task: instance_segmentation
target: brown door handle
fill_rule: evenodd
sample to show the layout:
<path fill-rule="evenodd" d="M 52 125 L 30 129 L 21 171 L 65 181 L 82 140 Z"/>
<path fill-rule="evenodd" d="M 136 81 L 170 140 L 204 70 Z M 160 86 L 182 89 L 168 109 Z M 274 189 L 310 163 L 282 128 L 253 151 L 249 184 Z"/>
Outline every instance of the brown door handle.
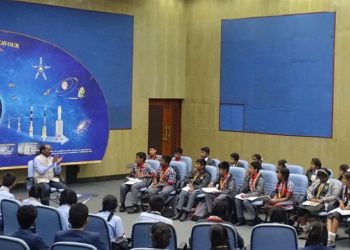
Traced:
<path fill-rule="evenodd" d="M 162 132 L 163 136 L 162 137 L 163 141 L 167 141 L 168 139 L 168 133 L 167 126 L 164 126 L 163 129 L 163 134 Z"/>

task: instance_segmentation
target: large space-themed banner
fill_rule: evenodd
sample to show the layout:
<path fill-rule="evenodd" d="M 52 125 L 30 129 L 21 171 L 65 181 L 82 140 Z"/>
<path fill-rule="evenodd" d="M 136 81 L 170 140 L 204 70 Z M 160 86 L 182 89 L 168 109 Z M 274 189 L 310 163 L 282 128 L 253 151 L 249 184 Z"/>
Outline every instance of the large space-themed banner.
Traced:
<path fill-rule="evenodd" d="M 105 99 L 100 87 L 95 79 L 79 61 L 62 49 L 48 42 L 21 34 L 7 31 L 0 31 L 0 81 L 1 85 L 0 94 L 0 151 L 1 167 L 25 165 L 37 153 L 39 145 L 46 143 L 51 145 L 55 153 L 63 156 L 65 162 L 84 162 L 102 160 L 107 145 L 109 130 L 108 110 Z"/>

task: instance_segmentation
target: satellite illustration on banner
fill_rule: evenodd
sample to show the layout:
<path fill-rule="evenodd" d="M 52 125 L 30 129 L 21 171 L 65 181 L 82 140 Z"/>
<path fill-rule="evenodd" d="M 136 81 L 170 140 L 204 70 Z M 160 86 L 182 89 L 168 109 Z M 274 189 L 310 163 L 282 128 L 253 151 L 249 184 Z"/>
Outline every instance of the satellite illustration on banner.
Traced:
<path fill-rule="evenodd" d="M 65 163 L 74 162 L 85 162 L 102 160 L 107 144 L 109 132 L 109 125 L 107 106 L 103 93 L 96 80 L 79 61 L 57 46 L 35 38 L 20 34 L 7 31 L 0 31 L 0 157 L 0 167 L 24 165 L 36 155 L 40 146 L 45 143 L 52 145 L 53 153 L 63 156 Z"/>

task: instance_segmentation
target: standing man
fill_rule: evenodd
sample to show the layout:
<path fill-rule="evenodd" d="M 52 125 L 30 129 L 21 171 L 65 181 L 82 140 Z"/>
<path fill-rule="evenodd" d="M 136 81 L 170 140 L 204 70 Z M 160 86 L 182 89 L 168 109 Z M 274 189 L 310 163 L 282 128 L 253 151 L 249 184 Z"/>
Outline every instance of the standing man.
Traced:
<path fill-rule="evenodd" d="M 40 146 L 40 154 L 34 158 L 33 164 L 34 168 L 34 176 L 35 182 L 39 184 L 42 190 L 42 194 L 41 201 L 43 205 L 49 205 L 50 188 L 53 187 L 57 189 L 63 189 L 67 188 L 65 184 L 61 183 L 58 176 L 61 172 L 61 168 L 60 164 L 62 160 L 62 157 L 54 156 L 53 158 L 51 155 L 51 146 L 47 144 Z"/>
<path fill-rule="evenodd" d="M 120 187 L 120 200 L 121 204 L 118 212 L 125 212 L 126 208 L 125 205 L 125 201 L 127 193 L 131 191 L 133 199 L 133 208 L 127 212 L 131 214 L 139 212 L 138 203 L 138 196 L 140 188 L 148 187 L 151 181 L 156 175 L 155 171 L 149 164 L 145 162 L 146 160 L 146 154 L 143 152 L 137 152 L 136 155 L 135 162 L 132 170 L 130 176 L 137 180 L 133 183 L 123 183 Z"/>

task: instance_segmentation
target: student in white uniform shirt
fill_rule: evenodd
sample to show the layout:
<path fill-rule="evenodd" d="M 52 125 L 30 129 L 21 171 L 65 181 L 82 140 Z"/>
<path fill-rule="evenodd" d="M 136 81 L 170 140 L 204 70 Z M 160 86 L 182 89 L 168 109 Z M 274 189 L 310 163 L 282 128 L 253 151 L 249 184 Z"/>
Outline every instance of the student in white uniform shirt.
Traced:
<path fill-rule="evenodd" d="M 63 190 L 60 195 L 59 202 L 60 206 L 57 209 L 59 212 L 61 216 L 63 227 L 62 231 L 63 230 L 66 230 L 71 228 L 68 220 L 69 216 L 69 211 L 72 205 L 76 204 L 77 202 L 77 195 L 75 191 L 72 189 L 68 188 L 64 190 Z"/>
<path fill-rule="evenodd" d="M 0 188 L 0 204 L 3 199 L 15 199 L 15 196 L 9 191 L 15 186 L 16 176 L 12 173 L 10 172 L 3 174 L 2 185 Z M 0 208 L 0 229 L 4 228 L 3 227 L 3 224 L 1 210 Z"/>
<path fill-rule="evenodd" d="M 40 202 L 41 196 L 41 188 L 39 184 L 35 184 L 30 188 L 29 193 L 29 198 L 23 200 L 22 205 L 28 205 L 39 206 L 43 204 Z"/>
<path fill-rule="evenodd" d="M 161 213 L 164 207 L 164 202 L 163 198 L 157 195 L 152 197 L 149 201 L 150 211 L 141 213 L 136 221 L 137 222 L 161 222 L 172 225 L 173 227 L 173 221 L 161 215 Z"/>
<path fill-rule="evenodd" d="M 120 240 L 125 238 L 125 233 L 122 221 L 120 217 L 116 215 L 115 214 L 118 204 L 117 198 L 113 195 L 107 195 L 103 198 L 102 205 L 102 210 L 98 213 L 96 215 L 101 217 L 107 221 L 110 238 L 112 242 L 119 242 Z"/>

